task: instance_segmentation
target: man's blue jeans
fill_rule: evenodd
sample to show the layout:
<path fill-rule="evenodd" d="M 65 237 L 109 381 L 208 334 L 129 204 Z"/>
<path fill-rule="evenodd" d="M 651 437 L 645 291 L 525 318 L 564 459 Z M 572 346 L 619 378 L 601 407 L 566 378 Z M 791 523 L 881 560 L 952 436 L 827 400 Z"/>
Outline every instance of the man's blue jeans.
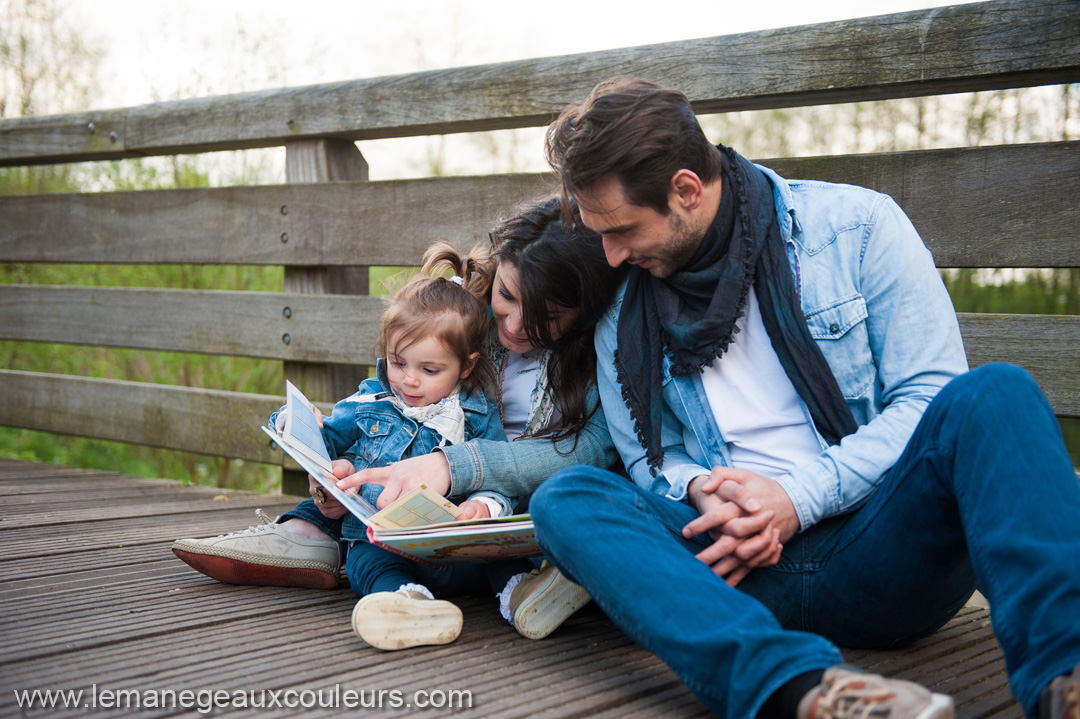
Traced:
<path fill-rule="evenodd" d="M 735 590 L 693 556 L 710 542 L 705 535 L 685 540 L 680 530 L 698 514 L 688 505 L 646 492 L 618 475 L 591 467 L 568 468 L 543 483 L 530 504 L 539 540 L 548 557 L 571 578 L 583 585 L 608 616 L 638 643 L 661 657 L 718 717 L 752 718 L 771 694 L 794 676 L 841 663 L 837 646 L 882 648 L 901 645 L 932 633 L 951 618 L 978 586 L 989 600 L 996 634 L 1004 649 L 1013 692 L 1030 715 L 1040 690 L 1053 678 L 1080 663 L 1080 487 L 1049 404 L 1027 372 L 1009 365 L 989 365 L 954 379 L 931 404 L 901 457 L 867 501 L 853 512 L 823 521 L 787 541 L 779 565 L 752 571 Z"/>

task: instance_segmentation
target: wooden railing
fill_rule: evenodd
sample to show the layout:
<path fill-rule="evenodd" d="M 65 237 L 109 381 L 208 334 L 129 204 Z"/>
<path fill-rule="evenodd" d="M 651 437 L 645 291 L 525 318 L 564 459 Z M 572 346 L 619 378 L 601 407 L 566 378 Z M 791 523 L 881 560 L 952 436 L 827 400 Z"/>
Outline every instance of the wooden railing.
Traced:
<path fill-rule="evenodd" d="M 551 177 L 510 175 L 371 182 L 354 140 L 540 126 L 599 81 L 615 74 L 634 74 L 685 91 L 699 112 L 774 108 L 1080 82 L 1080 4 L 1073 0 L 1003 0 L 840 22 L 585 54 L 55 116 L 0 120 L 0 167 L 276 146 L 286 147 L 287 184 L 272 186 L 0 197 L 0 262 L 254 264 L 286 267 L 283 293 L 0 285 L 0 339 L 248 356 L 284 361 L 287 374 L 315 399 L 330 401 L 352 391 L 374 340 L 379 304 L 366 294 L 368 265 L 415 265 L 430 242 L 447 239 L 463 249 L 484 238 L 496 215 L 527 197 L 553 188 Z M 909 214 L 941 267 L 1080 267 L 1080 142 L 1052 143 L 762 161 L 786 176 L 850 182 L 890 193 Z M 273 463 L 283 459 L 254 429 L 281 402 L 280 397 L 0 369 L 0 424 Z M 1080 417 L 1080 316 L 965 315 L 960 322 L 972 366 L 1002 359 L 1028 367 L 1062 417 Z"/>

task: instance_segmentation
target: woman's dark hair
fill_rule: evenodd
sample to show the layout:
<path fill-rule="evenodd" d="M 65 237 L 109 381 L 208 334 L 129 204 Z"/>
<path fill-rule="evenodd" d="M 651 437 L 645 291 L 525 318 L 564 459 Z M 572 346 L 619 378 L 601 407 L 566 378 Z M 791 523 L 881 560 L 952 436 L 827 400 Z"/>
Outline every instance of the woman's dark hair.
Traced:
<path fill-rule="evenodd" d="M 525 331 L 532 345 L 552 351 L 548 366 L 549 390 L 563 419 L 556 425 L 544 428 L 538 435 L 558 439 L 578 434 L 598 408 L 587 403 L 590 382 L 596 379 L 596 356 L 593 341 L 593 328 L 613 301 L 615 293 L 625 274 L 625 269 L 611 268 L 607 263 L 600 236 L 583 229 L 580 222 L 565 223 L 562 218 L 563 204 L 557 195 L 527 202 L 490 232 L 492 256 L 496 264 L 509 263 L 518 269 L 519 297 Z M 551 327 L 556 324 L 558 308 L 578 310 L 577 318 L 559 337 L 552 336 Z M 571 204 L 567 211 L 574 217 L 577 208 Z"/>
<path fill-rule="evenodd" d="M 719 151 L 705 136 L 685 94 L 632 76 L 618 76 L 598 84 L 584 100 L 569 105 L 548 128 L 545 146 L 547 160 L 560 180 L 564 197 L 578 197 L 605 176 L 614 175 L 620 180 L 627 200 L 632 204 L 651 208 L 666 216 L 669 212 L 668 197 L 672 176 L 681 169 L 692 170 L 705 185 L 720 178 L 721 162 Z"/>

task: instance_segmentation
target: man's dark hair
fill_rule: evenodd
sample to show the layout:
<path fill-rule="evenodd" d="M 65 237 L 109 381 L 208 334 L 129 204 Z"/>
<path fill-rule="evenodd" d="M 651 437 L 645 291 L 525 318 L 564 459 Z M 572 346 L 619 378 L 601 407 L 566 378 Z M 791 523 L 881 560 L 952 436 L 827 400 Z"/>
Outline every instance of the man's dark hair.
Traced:
<path fill-rule="evenodd" d="M 680 169 L 692 170 L 705 185 L 719 179 L 721 172 L 720 152 L 706 138 L 685 95 L 636 77 L 620 76 L 599 83 L 585 100 L 569 105 L 548 129 L 545 148 L 547 160 L 562 183 L 562 195 L 576 198 L 603 177 L 613 174 L 621 181 L 627 200 L 633 204 L 652 208 L 665 215 L 669 213 L 668 198 L 671 178 Z"/>

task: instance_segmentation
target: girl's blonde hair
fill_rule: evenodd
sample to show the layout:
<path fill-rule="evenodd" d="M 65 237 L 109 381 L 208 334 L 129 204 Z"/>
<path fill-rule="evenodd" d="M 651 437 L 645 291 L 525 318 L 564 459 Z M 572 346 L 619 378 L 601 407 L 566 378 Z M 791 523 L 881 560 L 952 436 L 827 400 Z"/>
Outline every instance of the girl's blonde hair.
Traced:
<path fill-rule="evenodd" d="M 392 338 L 396 349 L 403 349 L 424 338 L 433 337 L 450 351 L 466 368 L 475 353 L 477 358 L 470 374 L 462 382 L 463 389 L 471 394 L 476 388 L 489 389 L 497 386 L 496 372 L 483 350 L 489 322 L 486 295 L 491 283 L 491 273 L 486 253 L 477 248 L 464 255 L 447 243 L 436 243 L 424 253 L 422 270 L 386 298 L 377 343 L 378 356 L 386 357 Z M 450 270 L 456 278 L 461 278 L 461 284 L 444 276 Z"/>

